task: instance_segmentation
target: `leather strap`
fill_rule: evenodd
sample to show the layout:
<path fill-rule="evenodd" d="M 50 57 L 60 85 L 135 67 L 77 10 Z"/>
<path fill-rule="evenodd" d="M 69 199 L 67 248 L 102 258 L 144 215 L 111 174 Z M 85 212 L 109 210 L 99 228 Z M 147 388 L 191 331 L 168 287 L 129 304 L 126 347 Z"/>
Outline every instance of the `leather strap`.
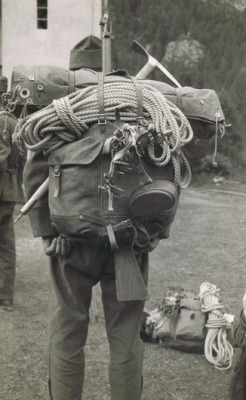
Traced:
<path fill-rule="evenodd" d="M 182 101 L 182 97 L 181 90 L 179 88 L 175 88 L 177 97 L 176 96 L 176 101 L 177 101 L 176 105 L 181 111 L 183 110 Z"/>
<path fill-rule="evenodd" d="M 69 71 L 69 82 L 68 93 L 70 94 L 74 92 L 75 92 L 75 71 Z"/>
<path fill-rule="evenodd" d="M 149 300 L 149 295 L 145 281 L 141 272 L 140 268 L 133 250 L 133 243 L 125 242 L 121 242 L 118 251 L 114 252 L 116 282 L 117 298 L 119 302 L 128 301 L 144 301 Z"/>
<path fill-rule="evenodd" d="M 106 117 L 104 107 L 104 90 L 103 92 L 104 86 L 103 88 L 104 82 L 104 76 L 102 72 L 99 72 L 98 75 L 98 103 L 99 109 L 98 120 L 98 124 L 100 128 L 101 133 L 104 133 L 106 128 Z"/>
<path fill-rule="evenodd" d="M 118 108 L 116 108 L 115 111 L 115 120 L 117 127 L 120 127 L 121 123 L 120 112 Z"/>
<path fill-rule="evenodd" d="M 53 196 L 54 198 L 58 197 L 60 190 L 60 175 L 61 171 L 60 164 L 60 158 L 58 157 L 55 158 L 56 162 L 56 166 L 55 164 L 53 168 L 54 184 L 54 192 Z"/>
<path fill-rule="evenodd" d="M 83 220 L 94 223 L 100 225 L 104 226 L 108 224 L 112 224 L 109 221 L 102 218 L 99 218 L 91 215 L 85 214 L 80 214 L 79 218 L 82 220 Z M 127 219 L 113 225 L 112 226 L 114 231 L 118 231 L 122 229 L 126 229 L 132 227 L 132 223 L 130 219 Z"/>
<path fill-rule="evenodd" d="M 144 125 L 145 119 L 144 121 L 143 110 L 143 98 L 141 85 L 137 80 L 136 78 L 131 76 L 131 78 L 134 84 L 136 90 L 137 100 L 137 116 L 138 124 L 143 125 Z"/>
<path fill-rule="evenodd" d="M 101 218 L 96 217 L 89 215 L 84 214 L 80 214 L 80 218 L 81 220 L 85 220 L 99 225 L 105 226 L 107 231 L 108 236 L 111 249 L 114 252 L 118 250 L 118 247 L 115 235 L 115 232 L 120 230 L 122 229 L 126 229 L 133 226 L 132 225 L 130 218 L 126 220 L 114 225 L 107 221 Z"/>
<path fill-rule="evenodd" d="M 117 250 L 118 250 L 118 246 L 117 244 L 115 235 L 112 224 L 106 224 L 106 228 L 108 236 L 111 249 L 113 252 Z"/>
<path fill-rule="evenodd" d="M 7 168 L 6 171 L 7 172 L 15 174 L 17 173 L 17 169 L 15 168 Z"/>

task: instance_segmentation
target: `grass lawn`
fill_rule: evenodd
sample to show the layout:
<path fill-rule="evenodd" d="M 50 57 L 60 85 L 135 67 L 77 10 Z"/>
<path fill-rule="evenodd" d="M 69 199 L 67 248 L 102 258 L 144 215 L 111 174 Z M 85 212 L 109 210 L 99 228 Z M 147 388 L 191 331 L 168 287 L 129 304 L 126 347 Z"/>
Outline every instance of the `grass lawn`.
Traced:
<path fill-rule="evenodd" d="M 198 292 L 201 284 L 206 281 L 215 284 L 220 290 L 223 305 L 229 313 L 239 314 L 243 295 L 246 291 L 245 267 L 246 207 L 245 195 L 216 192 L 205 189 L 191 188 L 182 193 L 179 209 L 171 230 L 171 237 L 160 244 L 150 257 L 149 291 L 152 298 L 146 304 L 146 308 L 151 310 L 160 303 L 168 286 L 180 285 L 186 289 Z M 23 217 L 16 225 L 17 258 L 18 264 L 16 282 L 15 310 L 11 313 L 1 312 L 0 334 L 1 358 L 0 370 L 1 382 L 1 400 L 48 400 L 47 387 L 47 372 L 44 360 L 48 333 L 49 307 L 48 303 L 50 286 L 47 257 L 43 253 L 41 239 L 33 239 L 27 217 Z M 204 355 L 190 354 L 163 348 L 157 344 L 145 343 L 144 386 L 142 400 L 229 400 L 228 391 L 232 370 L 219 371 L 207 361 Z M 92 317 L 86 349 L 86 379 L 83 400 L 109 400 L 109 386 L 107 378 L 108 348 L 104 326 L 104 321 L 100 299 L 100 289 L 96 286 L 95 295 L 99 318 L 98 323 Z M 235 350 L 235 359 L 239 351 Z"/>

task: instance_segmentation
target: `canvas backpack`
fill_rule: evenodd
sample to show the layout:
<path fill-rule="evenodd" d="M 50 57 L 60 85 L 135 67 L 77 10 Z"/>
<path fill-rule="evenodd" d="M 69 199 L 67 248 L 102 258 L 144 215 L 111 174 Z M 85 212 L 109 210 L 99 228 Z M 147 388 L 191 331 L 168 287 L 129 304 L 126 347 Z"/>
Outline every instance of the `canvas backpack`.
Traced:
<path fill-rule="evenodd" d="M 35 113 L 29 118 L 20 123 L 17 132 L 16 140 L 23 140 L 29 149 L 35 151 L 42 150 L 48 158 L 49 172 L 49 204 L 51 221 L 58 234 L 71 237 L 78 240 L 99 242 L 109 240 L 112 250 L 117 250 L 119 241 L 131 240 L 147 252 L 154 249 L 159 240 L 167 237 L 177 209 L 180 189 L 189 185 L 191 178 L 190 167 L 181 148 L 193 138 L 193 132 L 188 120 L 179 108 L 168 100 L 158 89 L 129 76 L 121 81 L 113 80 L 109 82 L 102 74 L 98 74 L 98 86 L 93 85 L 52 102 L 49 106 Z"/>
<path fill-rule="evenodd" d="M 170 348 L 186 352 L 203 353 L 205 340 L 207 332 L 206 326 L 207 320 L 207 314 L 202 311 L 202 302 L 199 296 L 195 293 L 186 291 L 182 288 L 170 287 L 166 292 L 161 304 L 155 309 L 149 312 L 145 311 L 144 318 L 142 322 L 141 335 L 144 341 L 148 341 L 157 342 L 164 347 Z"/>
<path fill-rule="evenodd" d="M 112 183 L 108 182 L 107 178 L 112 161 L 112 155 L 103 153 L 104 144 L 107 138 L 111 137 L 120 128 L 116 124 L 108 122 L 105 131 L 101 133 L 99 124 L 93 124 L 81 140 L 63 146 L 51 152 L 48 158 L 49 170 L 49 205 L 52 224 L 60 234 L 71 237 L 78 240 L 99 242 L 110 240 L 111 248 L 115 250 L 119 241 L 133 238 L 138 239 L 139 245 L 149 249 L 152 240 L 167 238 L 178 207 L 179 191 L 178 187 L 173 183 L 174 175 L 172 163 L 164 167 L 157 167 L 153 165 L 147 159 L 141 158 L 141 169 L 139 170 L 138 155 L 128 154 L 121 163 L 117 164 L 117 171 Z"/>
<path fill-rule="evenodd" d="M 98 241 L 109 240 L 112 250 L 117 250 L 119 241 L 129 238 L 148 251 L 153 249 L 158 240 L 168 237 L 170 226 L 174 219 L 178 204 L 179 194 L 179 188 L 175 180 L 174 165 L 170 162 L 163 166 L 156 166 L 148 153 L 146 143 L 149 139 L 149 135 L 157 135 L 151 119 L 144 118 L 142 89 L 137 81 L 132 77 L 136 92 L 137 106 L 137 119 L 132 122 L 121 122 L 120 112 L 117 108 L 114 122 L 106 121 L 104 106 L 104 85 L 102 76 L 102 81 L 98 83 L 98 101 L 99 115 L 98 122 L 93 124 L 85 133 L 82 139 L 62 146 L 52 151 L 48 156 L 50 186 L 49 191 L 49 205 L 52 224 L 60 234 L 83 240 Z M 162 148 L 157 139 L 154 148 L 155 156 L 158 160 L 158 152 Z M 110 149 L 105 152 L 105 146 L 109 139 Z"/>

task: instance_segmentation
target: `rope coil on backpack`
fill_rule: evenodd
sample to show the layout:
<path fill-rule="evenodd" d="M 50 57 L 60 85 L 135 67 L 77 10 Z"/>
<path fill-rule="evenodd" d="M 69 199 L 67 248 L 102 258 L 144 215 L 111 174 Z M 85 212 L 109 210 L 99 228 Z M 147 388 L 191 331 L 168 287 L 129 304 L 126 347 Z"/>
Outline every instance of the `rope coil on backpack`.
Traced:
<path fill-rule="evenodd" d="M 208 318 L 206 326 L 208 330 L 205 341 L 204 348 L 204 353 L 206 358 L 210 363 L 214 364 L 216 368 L 222 370 L 229 369 L 232 364 L 232 359 L 234 351 L 232 345 L 228 342 L 227 337 L 226 327 L 228 323 L 224 317 L 223 313 L 220 310 L 224 307 L 220 302 L 220 297 L 218 293 L 220 289 L 217 289 L 216 286 L 211 284 L 205 281 L 200 287 L 200 297 L 203 303 L 202 310 L 204 313 L 208 313 Z"/>
<path fill-rule="evenodd" d="M 84 89 L 74 92 L 67 96 L 54 101 L 49 106 L 19 121 L 15 130 L 14 139 L 19 146 L 24 142 L 27 148 L 32 151 L 43 151 L 46 155 L 64 144 L 81 139 L 92 123 L 98 122 L 98 94 L 97 87 L 91 86 Z M 175 178 L 175 183 L 183 188 L 188 186 L 191 180 L 191 172 L 189 164 L 181 150 L 182 147 L 192 139 L 193 133 L 189 122 L 180 109 L 164 97 L 158 90 L 147 84 L 141 84 L 143 101 L 143 118 L 153 121 L 158 137 L 158 143 L 162 150 L 161 156 L 155 157 L 154 138 L 148 142 L 148 155 L 155 166 L 164 166 L 170 161 L 174 164 Z M 130 123 L 137 121 L 137 96 L 135 87 L 132 82 L 113 82 L 104 84 L 104 106 L 107 121 L 115 121 L 115 109 L 119 109 L 121 121 Z M 180 161 L 184 164 L 185 172 L 184 177 L 181 177 Z"/>

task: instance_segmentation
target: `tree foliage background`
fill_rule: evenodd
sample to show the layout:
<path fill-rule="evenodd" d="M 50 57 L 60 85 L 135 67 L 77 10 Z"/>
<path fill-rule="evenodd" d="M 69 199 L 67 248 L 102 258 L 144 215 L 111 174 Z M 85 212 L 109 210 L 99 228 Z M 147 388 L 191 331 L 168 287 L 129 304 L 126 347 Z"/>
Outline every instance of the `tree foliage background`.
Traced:
<path fill-rule="evenodd" d="M 226 135 L 219 141 L 218 148 L 219 169 L 213 172 L 229 175 L 236 172 L 242 175 L 246 164 L 246 137 L 245 132 L 246 114 L 246 9 L 240 11 L 230 4 L 215 0 L 120 0 L 110 0 L 109 5 L 110 17 L 113 22 L 113 31 L 114 39 L 112 45 L 113 67 L 117 69 L 125 69 L 133 76 L 141 69 L 145 62 L 144 58 L 130 50 L 131 41 L 136 40 L 154 57 L 164 64 L 168 69 L 183 86 L 191 86 L 197 88 L 206 88 L 215 90 L 219 96 L 226 119 L 226 123 L 232 126 L 226 130 Z M 185 40 L 196 40 L 204 54 L 191 66 L 183 57 L 177 57 L 165 62 L 165 56 L 168 46 L 171 42 L 179 43 Z M 194 138 L 190 153 L 193 170 L 198 171 L 204 170 L 211 173 L 206 160 L 211 159 L 214 148 L 214 138 L 207 140 L 201 140 Z M 171 83 L 156 70 L 149 77 Z"/>

